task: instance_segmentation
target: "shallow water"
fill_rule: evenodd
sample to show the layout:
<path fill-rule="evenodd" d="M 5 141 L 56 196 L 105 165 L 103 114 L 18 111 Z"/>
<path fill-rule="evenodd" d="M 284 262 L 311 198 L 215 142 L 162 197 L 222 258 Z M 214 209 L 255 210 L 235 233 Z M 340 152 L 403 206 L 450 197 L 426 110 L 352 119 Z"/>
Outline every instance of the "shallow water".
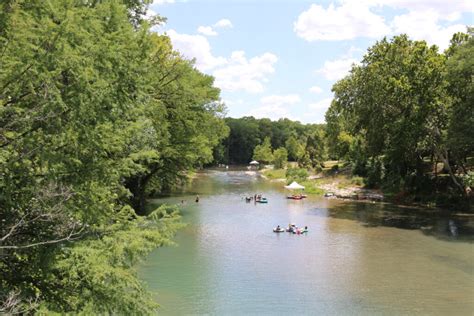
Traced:
<path fill-rule="evenodd" d="M 182 205 L 183 220 L 189 225 L 179 232 L 175 240 L 179 246 L 156 249 L 139 268 L 139 273 L 154 293 L 163 315 L 267 315 L 294 314 L 313 315 L 391 315 L 395 314 L 470 315 L 474 312 L 474 277 L 473 218 L 468 216 L 444 216 L 430 211 L 397 207 L 389 204 L 349 202 L 313 197 L 300 201 L 286 200 L 283 184 L 265 181 L 252 171 L 208 171 L 199 174 L 191 186 L 181 194 L 168 198 L 153 200 L 153 204 L 174 203 Z M 290 222 L 309 227 L 308 235 L 277 234 L 271 231 L 277 225 L 287 226 Z M 246 203 L 243 196 L 261 193 L 269 199 L 269 204 Z M 200 203 L 194 203 L 195 194 L 200 195 Z"/>

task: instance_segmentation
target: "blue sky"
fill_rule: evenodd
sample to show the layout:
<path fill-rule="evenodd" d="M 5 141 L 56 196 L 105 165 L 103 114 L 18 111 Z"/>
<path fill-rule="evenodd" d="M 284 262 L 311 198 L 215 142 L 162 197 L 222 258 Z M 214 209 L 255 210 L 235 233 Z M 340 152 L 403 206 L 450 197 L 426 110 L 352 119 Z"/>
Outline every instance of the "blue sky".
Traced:
<path fill-rule="evenodd" d="M 221 89 L 221 97 L 228 110 L 227 116 L 236 117 L 251 115 L 259 118 L 268 117 L 274 120 L 285 117 L 307 123 L 324 123 L 324 114 L 332 98 L 331 86 L 346 74 L 352 64 L 360 61 L 366 49 L 385 36 L 389 37 L 406 32 L 412 39 L 425 40 L 430 44 L 436 44 L 443 50 L 448 46 L 452 33 L 466 30 L 466 25 L 473 25 L 474 1 L 456 0 L 349 0 L 331 1 L 281 0 L 272 1 L 268 0 L 197 1 L 191 0 L 155 0 L 150 7 L 149 15 L 158 14 L 167 18 L 167 23 L 159 28 L 158 32 L 168 34 L 177 50 L 186 58 L 195 58 L 197 69 L 216 77 L 215 85 Z"/>

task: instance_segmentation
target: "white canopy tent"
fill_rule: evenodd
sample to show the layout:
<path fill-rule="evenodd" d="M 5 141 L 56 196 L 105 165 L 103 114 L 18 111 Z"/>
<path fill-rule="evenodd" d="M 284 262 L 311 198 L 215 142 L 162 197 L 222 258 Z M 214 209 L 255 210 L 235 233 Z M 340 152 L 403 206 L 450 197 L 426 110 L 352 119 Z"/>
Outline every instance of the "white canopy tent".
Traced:
<path fill-rule="evenodd" d="M 254 160 L 249 163 L 251 165 L 259 165 L 259 162 Z"/>
<path fill-rule="evenodd" d="M 291 189 L 289 190 L 298 189 L 304 189 L 305 187 L 297 183 L 298 182 L 293 181 L 290 185 L 285 186 L 286 189 Z"/>

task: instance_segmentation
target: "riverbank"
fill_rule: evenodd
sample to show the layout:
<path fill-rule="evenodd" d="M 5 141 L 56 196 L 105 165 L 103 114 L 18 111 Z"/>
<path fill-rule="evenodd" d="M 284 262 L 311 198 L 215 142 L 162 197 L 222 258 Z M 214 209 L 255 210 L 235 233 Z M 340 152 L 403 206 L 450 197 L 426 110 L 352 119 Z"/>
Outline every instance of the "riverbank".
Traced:
<path fill-rule="evenodd" d="M 383 201 L 392 203 L 396 205 L 436 209 L 447 211 L 454 209 L 458 209 L 472 214 L 473 210 L 468 201 L 461 200 L 444 192 L 433 192 L 429 194 L 412 193 L 405 191 L 387 191 L 380 189 L 369 189 L 365 187 L 365 178 L 354 176 L 347 170 L 333 170 L 334 161 L 324 165 L 328 166 L 320 172 L 312 172 L 311 170 L 301 169 L 306 176 L 296 181 L 305 187 L 305 193 L 319 195 L 324 195 L 328 198 L 358 200 L 364 201 L 379 202 Z M 287 169 L 277 169 L 266 168 L 259 170 L 261 176 L 269 181 L 286 183 L 290 182 L 287 178 Z"/>
<path fill-rule="evenodd" d="M 346 173 L 332 174 L 332 175 L 327 172 L 313 173 L 308 171 L 308 177 L 304 180 L 302 179 L 299 181 L 301 185 L 305 186 L 305 193 L 319 195 L 324 195 L 331 198 L 378 201 L 384 200 L 384 194 L 379 190 L 373 190 L 364 188 L 364 182 L 362 177 L 352 177 Z M 266 168 L 260 170 L 260 175 L 265 179 L 275 182 L 280 182 L 284 183 L 288 182 L 286 176 L 286 169 L 275 169 Z"/>

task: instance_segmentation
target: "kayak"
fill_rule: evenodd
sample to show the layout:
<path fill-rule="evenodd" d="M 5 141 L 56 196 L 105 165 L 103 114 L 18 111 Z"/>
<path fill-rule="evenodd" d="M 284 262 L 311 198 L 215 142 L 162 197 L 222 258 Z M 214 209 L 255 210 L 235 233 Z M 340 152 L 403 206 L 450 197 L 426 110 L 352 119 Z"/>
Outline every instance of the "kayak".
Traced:
<path fill-rule="evenodd" d="M 300 200 L 304 199 L 303 198 L 302 196 L 287 196 L 287 199 Z"/>
<path fill-rule="evenodd" d="M 256 201 L 256 202 L 261 203 L 268 203 L 268 200 L 266 198 L 262 198 L 257 200 Z"/>
<path fill-rule="evenodd" d="M 281 228 L 279 229 L 275 228 L 274 227 L 273 232 L 278 233 L 285 232 L 285 229 Z"/>

